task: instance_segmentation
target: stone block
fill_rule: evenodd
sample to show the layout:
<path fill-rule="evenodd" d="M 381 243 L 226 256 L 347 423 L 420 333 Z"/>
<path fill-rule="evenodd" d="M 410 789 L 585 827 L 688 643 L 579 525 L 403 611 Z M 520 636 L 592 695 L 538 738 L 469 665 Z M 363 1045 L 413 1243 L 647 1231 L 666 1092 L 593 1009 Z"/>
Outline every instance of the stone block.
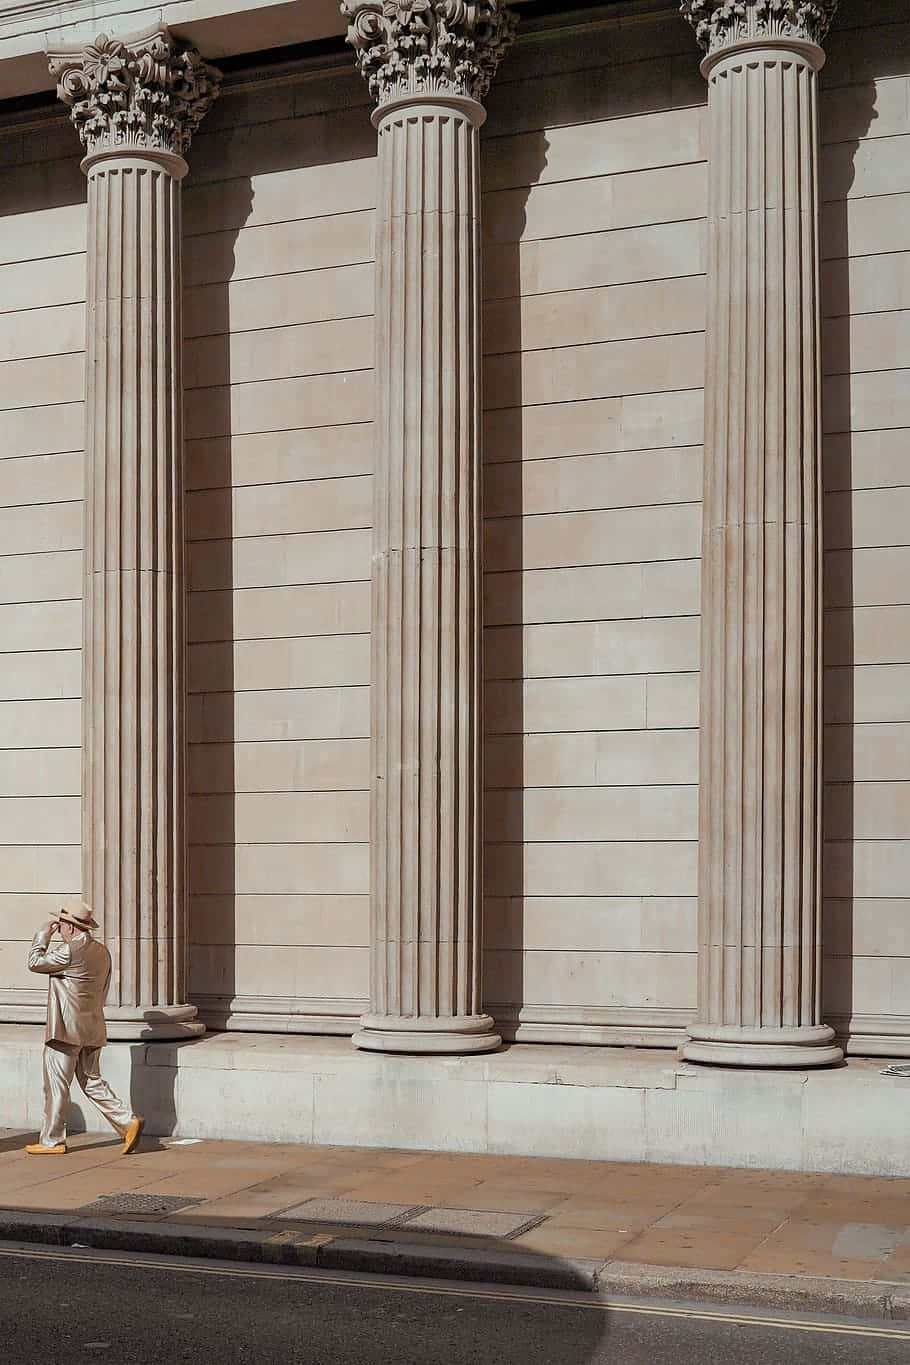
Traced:
<path fill-rule="evenodd" d="M 185 282 L 190 287 L 233 279 L 267 277 L 368 262 L 373 258 L 373 213 L 365 211 L 341 215 L 304 219 L 295 216 L 286 221 L 271 225 L 245 228 L 236 233 L 207 233 L 186 239 L 184 254 Z"/>
<path fill-rule="evenodd" d="M 55 255 L 0 265 L 0 297 L 7 312 L 24 311 L 73 303 L 85 303 L 85 258 L 83 253 L 69 255 Z"/>
<path fill-rule="evenodd" d="M 188 574 L 190 590 L 204 591 L 214 589 L 284 586 L 369 579 L 371 570 L 371 531 L 365 530 L 285 533 L 255 537 L 191 542 L 188 548 Z M 0 559 L 0 597 L 3 592 L 3 563 Z"/>
<path fill-rule="evenodd" d="M 187 488 L 239 488 L 245 485 L 265 487 L 304 480 L 366 474 L 373 470 L 373 429 L 371 423 L 350 423 L 344 425 L 288 431 L 273 431 L 231 437 L 203 438 L 187 443 Z"/>
<path fill-rule="evenodd" d="M 264 1000 L 279 997 L 297 1002 L 302 1011 L 307 1000 L 316 998 L 319 1002 L 367 997 L 369 992 L 369 949 L 362 947 L 302 947 L 287 943 L 276 946 L 244 944 L 239 951 L 232 946 L 190 946 L 188 975 L 190 995 L 240 996 Z"/>
<path fill-rule="evenodd" d="M 215 894 L 234 890 L 239 894 L 282 894 L 306 892 L 312 894 L 364 894 L 368 887 L 368 846 L 364 844 L 296 844 L 236 845 L 233 858 L 227 864 L 222 849 L 212 846 L 196 846 L 190 849 L 188 864 L 188 883 L 191 894 Z"/>
<path fill-rule="evenodd" d="M 193 944 L 232 947 L 235 943 L 262 946 L 294 942 L 305 945 L 369 947 L 369 898 L 364 895 L 289 894 L 285 895 L 250 894 L 241 896 L 229 893 L 217 895 L 204 894 L 191 897 L 189 904 L 190 939 Z M 299 800 L 302 794 L 288 794 L 291 800 Z M 271 794 L 263 799 L 274 800 L 276 794 Z M 343 801 L 349 795 L 340 794 Z"/>
<path fill-rule="evenodd" d="M 700 502 L 702 494 L 702 447 L 683 446 L 644 451 L 615 451 L 604 454 L 540 458 L 532 445 L 520 460 L 490 464 L 484 476 L 484 513 L 486 518 L 633 507 L 669 503 Z"/>
<path fill-rule="evenodd" d="M 342 634 L 369 631 L 370 583 L 343 583 L 238 590 L 234 592 L 192 593 L 188 602 L 187 637 L 190 643 L 295 636 Z"/>
<path fill-rule="evenodd" d="M 0 263 L 48 262 L 84 252 L 86 239 L 86 214 L 84 201 L 59 204 L 42 208 L 36 207 L 27 213 L 13 211 L 6 214 L 0 223 Z M 29 172 L 20 165 L 17 169 L 20 180 Z M 13 168 L 8 162 L 4 169 L 10 172 Z M 31 166 L 30 170 L 34 175 L 36 168 Z"/>
<path fill-rule="evenodd" d="M 693 896 L 696 892 L 697 848 L 694 841 L 637 841 L 552 843 L 548 842 L 489 846 L 486 853 L 485 890 L 492 895 L 508 894 L 518 882 L 526 895 L 619 895 Z"/>
<path fill-rule="evenodd" d="M 595 612 L 606 620 L 642 617 L 689 615 L 698 612 L 698 562 L 683 561 L 665 565 L 615 565 L 533 571 L 526 574 L 506 573 L 486 576 L 484 587 L 484 621 L 488 627 L 503 625 L 588 621 Z"/>
<path fill-rule="evenodd" d="M 698 725 L 699 701 L 699 674 L 694 672 L 682 673 L 653 673 L 646 678 L 646 727 L 652 729 L 670 729 L 693 728 Z"/>
<path fill-rule="evenodd" d="M 699 558 L 701 545 L 701 504 L 681 504 L 672 506 L 632 507 L 546 516 L 491 519 L 484 523 L 484 563 L 488 572 L 522 569 L 527 570 L 616 563 L 640 563 L 644 544 L 656 558 L 674 561 Z"/>
<path fill-rule="evenodd" d="M 833 665 L 852 663 L 856 666 L 902 664 L 910 661 L 910 607 L 889 606 L 866 606 L 827 612 L 825 620 L 826 630 L 825 661 Z"/>
<path fill-rule="evenodd" d="M 851 257 L 858 257 L 905 251 L 910 220 L 910 194 L 894 192 L 887 197 L 887 212 L 883 212 L 880 197 L 844 199 L 842 184 L 833 202 L 822 204 L 820 214 L 820 247 L 823 260 Z"/>
<path fill-rule="evenodd" d="M 41 504 L 24 507 L 0 507 L 0 544 L 6 554 L 30 554 L 45 550 L 53 551 L 82 549 L 82 505 L 81 501 Z"/>
<path fill-rule="evenodd" d="M 0 653 L 0 700 L 31 700 L 39 694 L 49 699 L 79 697 L 81 689 L 81 658 L 79 650 L 61 652 L 45 651 L 15 653 Z"/>
<path fill-rule="evenodd" d="M 81 648 L 82 638 L 81 622 L 82 618 L 81 599 L 72 600 L 32 602 L 24 602 L 0 605 L 0 637 L 4 649 L 10 652 L 59 651 L 77 650 Z"/>
<path fill-rule="evenodd" d="M 491 138 L 486 142 L 483 175 L 484 190 L 558 182 L 700 161 L 706 157 L 706 120 L 703 108 L 654 113 L 595 123 L 586 123 L 547 129 L 545 155 L 541 155 L 541 141 L 536 131 L 507 138 Z"/>
<path fill-rule="evenodd" d="M 825 712 L 828 723 L 834 725 L 864 724 L 872 722 L 885 722 L 910 721 L 910 666 L 897 664 L 884 667 L 870 666 L 854 668 L 850 665 L 826 669 L 825 682 Z M 842 736 L 831 741 L 839 747 L 845 742 L 846 737 Z"/>
<path fill-rule="evenodd" d="M 486 466 L 528 458 L 536 460 L 617 451 L 639 451 L 698 444 L 703 440 L 704 402 L 701 390 L 686 390 L 662 395 L 659 406 L 650 395 L 635 395 L 570 403 L 560 403 L 532 408 L 494 409 L 484 413 L 484 458 Z"/>
<path fill-rule="evenodd" d="M 618 620 L 599 622 L 578 622 L 490 628 L 485 634 L 485 666 L 488 679 L 596 674 L 647 673 L 653 671 L 684 671 L 698 666 L 698 619 L 694 617 L 670 617 L 651 620 Z"/>
<path fill-rule="evenodd" d="M 656 1162 L 680 1159 L 683 1150 L 690 1165 L 717 1164 L 748 1168 L 801 1169 L 803 1162 L 803 1093 L 805 1077 L 741 1072 L 729 1068 L 722 1072 L 691 1072 L 678 1077 L 676 1091 L 650 1089 L 644 1092 L 645 1136 L 636 1158 Z"/>
<path fill-rule="evenodd" d="M 689 222 L 654 225 L 522 243 L 518 245 L 490 244 L 484 254 L 484 298 L 488 300 L 674 278 L 688 275 L 703 276 L 706 268 L 706 229 L 701 219 Z"/>
<path fill-rule="evenodd" d="M 454 1087 L 441 1067 L 434 1073 L 421 1069 L 409 1076 L 400 1065 L 401 1058 L 369 1058 L 373 1065 L 319 1070 L 314 1075 L 314 1141 L 327 1144 L 349 1143 L 353 1132 L 369 1135 L 369 1145 L 393 1146 L 406 1149 L 432 1148 L 453 1151 L 487 1150 L 487 1119 L 488 1085 L 481 1079 L 463 1079 Z M 453 1105 L 457 1106 L 458 1124 L 452 1123 Z"/>
<path fill-rule="evenodd" d="M 270 276 L 199 285 L 185 292 L 184 333 L 187 338 L 215 336 L 223 350 L 227 349 L 227 328 L 236 333 L 310 323 L 319 323 L 341 318 L 363 318 L 373 313 L 374 269 L 372 262 L 313 270 L 301 270 L 280 277 L 280 283 Z"/>
<path fill-rule="evenodd" d="M 299 533 L 320 530 L 370 528 L 372 521 L 372 477 L 361 476 L 302 481 L 291 484 L 276 484 L 266 488 L 255 486 L 192 492 L 187 499 L 187 533 L 190 540 L 198 539 Z"/>
<path fill-rule="evenodd" d="M 868 256 L 860 256 L 849 259 L 842 257 L 823 263 L 821 278 L 821 301 L 826 318 L 842 318 L 852 313 L 856 315 L 886 313 L 893 309 L 910 309 L 910 272 L 907 268 L 906 253 L 896 251 Z M 855 315 L 851 322 L 857 323 L 862 319 Z"/>
<path fill-rule="evenodd" d="M 362 685 L 369 682 L 369 636 L 364 633 L 357 635 L 333 635 L 241 641 L 194 645 L 188 650 L 190 692 L 216 692 L 340 685 Z M 2 656 L 0 656 L 0 676 L 2 676 Z"/>
<path fill-rule="evenodd" d="M 78 797 L 39 797 L 0 797 L 0 826 L 4 845 L 66 845 L 79 843 L 81 830 L 81 804 Z"/>
<path fill-rule="evenodd" d="M 49 551 L 42 554 L 0 556 L 0 603 L 50 602 L 82 597 L 82 556 L 80 551 Z"/>
<path fill-rule="evenodd" d="M 906 478 L 905 432 L 901 429 L 833 434 L 825 438 L 823 470 L 826 492 L 904 486 Z"/>
<path fill-rule="evenodd" d="M 81 450 L 83 446 L 84 418 L 82 401 L 69 403 L 58 403 L 29 408 L 13 408 L 4 412 L 2 439 L 0 443 L 0 459 Z M 6 539 L 1 542 L 6 547 Z"/>
<path fill-rule="evenodd" d="M 885 137 L 876 126 L 874 136 L 862 139 L 855 145 L 851 142 L 830 144 L 822 148 L 819 171 L 821 191 L 824 200 L 840 197 L 845 186 L 847 198 L 857 199 L 910 192 L 910 132 Z"/>
<path fill-rule="evenodd" d="M 491 791 L 487 796 L 485 807 L 485 838 L 491 844 L 548 840 L 570 843 L 577 841 L 668 840 L 691 840 L 697 837 L 697 788 L 693 786 L 663 786 L 634 789 L 576 787 Z"/>
<path fill-rule="evenodd" d="M 190 746 L 188 754 L 189 792 L 196 793 L 236 791 L 246 792 L 367 790 L 369 786 L 369 741 L 361 739 L 340 740 L 289 741 L 282 743 L 249 743 Z"/>
<path fill-rule="evenodd" d="M 855 725 L 830 725 L 826 728 L 824 740 L 824 770 L 827 781 L 870 781 L 905 780 L 910 772 L 910 724 L 869 722 Z"/>
<path fill-rule="evenodd" d="M 565 951 L 568 947 L 577 952 L 622 953 L 633 951 L 676 953 L 693 953 L 696 945 L 696 899 L 690 898 L 592 896 L 588 897 L 545 897 L 515 896 L 508 898 L 487 897 L 484 908 L 484 940 L 488 950 L 509 949 Z"/>
<path fill-rule="evenodd" d="M 184 229 L 186 237 L 205 234 L 215 222 L 220 230 L 260 227 L 371 209 L 375 198 L 375 157 L 349 160 L 339 159 L 285 167 L 278 171 L 253 172 L 248 178 L 214 180 L 198 183 L 195 176 L 184 188 Z"/>
<path fill-rule="evenodd" d="M 825 794 L 825 836 L 830 839 L 910 839 L 910 781 L 828 784 Z"/>
<path fill-rule="evenodd" d="M 698 781 L 697 760 L 698 736 L 695 730 L 662 730 L 529 735 L 525 738 L 506 736 L 488 738 L 485 755 L 485 780 L 488 788 L 530 785 L 534 787 L 587 785 L 594 786 L 668 784 L 687 785 Z"/>
<path fill-rule="evenodd" d="M 537 183 L 528 188 L 489 191 L 484 195 L 483 218 L 485 240 L 492 244 L 563 237 L 569 220 L 574 234 L 586 234 L 705 217 L 707 210 L 707 169 L 704 162 L 691 162 L 630 172 L 551 183 Z"/>
<path fill-rule="evenodd" d="M 33 701 L 6 701 L 0 708 L 0 748 L 23 750 L 43 748 L 53 749 L 70 746 L 79 746 L 81 733 L 81 702 L 77 699 L 49 699 Z"/>
<path fill-rule="evenodd" d="M 53 892 L 62 895 L 73 895 L 80 885 L 81 873 L 79 843 L 63 845 L 38 845 L 5 847 L 4 852 L 4 890 L 9 893 Z M 23 977 L 23 984 L 34 985 L 33 981 Z M 0 969 L 0 981 L 6 982 L 7 978 Z"/>
<path fill-rule="evenodd" d="M 530 734 L 552 731 L 557 732 L 644 729 L 646 717 L 645 693 L 647 680 L 641 676 L 607 676 L 534 679 L 490 680 L 485 687 L 483 718 L 487 734 Z"/>
<path fill-rule="evenodd" d="M 373 391 L 372 376 L 363 372 L 348 373 L 249 383 L 232 388 L 222 387 L 197 391 L 186 411 L 186 433 L 188 439 L 229 435 L 239 435 L 311 427 L 323 427 L 338 422 L 359 422 L 371 420 L 373 411 Z"/>
<path fill-rule="evenodd" d="M 295 740 L 369 737 L 369 697 L 367 687 L 289 689 L 211 694 L 190 697 L 187 716 L 188 742 L 201 744 L 226 742 Z"/>
<path fill-rule="evenodd" d="M 26 748 L 0 750 L 0 797 L 54 797 L 79 796 L 81 791 L 81 753 L 76 733 L 77 744 L 67 748 L 30 749 Z"/>
<path fill-rule="evenodd" d="M 910 577 L 910 546 L 888 547 L 833 551 L 825 556 L 825 604 L 827 608 L 882 607 L 898 603 L 904 594 L 901 585 Z M 842 662 L 863 662 L 858 654 L 854 656 L 850 645 L 850 657 Z M 857 629 L 857 637 L 865 632 Z"/>
<path fill-rule="evenodd" d="M 344 370 L 371 369 L 373 362 L 373 326 L 371 318 L 357 317 L 349 319 L 289 324 L 260 328 L 252 332 L 241 330 L 233 318 L 229 318 L 230 334 L 194 338 L 184 343 L 186 390 L 227 383 L 238 384 L 259 380 L 331 373 Z M 279 292 L 272 283 L 272 292 Z"/>
<path fill-rule="evenodd" d="M 485 999 L 500 1004 L 511 1002 L 531 1011 L 538 1007 L 574 1010 L 583 1021 L 589 1009 L 638 1008 L 695 1009 L 697 964 L 694 951 L 676 954 L 653 951 L 577 951 L 563 944 L 558 949 L 514 950 L 487 950 L 484 955 Z"/>
<path fill-rule="evenodd" d="M 528 1155 L 626 1161 L 640 1160 L 645 1136 L 645 1094 L 644 1090 L 610 1086 L 597 1089 L 585 1086 L 561 1085 L 550 1094 L 536 1086 L 492 1080 L 488 1089 L 488 1151 L 509 1152 L 519 1148 Z M 544 1127 L 535 1122 L 533 1115 L 544 1102 L 552 1121 Z"/>
<path fill-rule="evenodd" d="M 825 535 L 827 549 L 851 548 L 855 549 L 880 547 L 892 545 L 904 546 L 907 542 L 910 511 L 910 486 L 862 489 L 851 492 L 833 492 L 826 495 L 824 502 L 826 524 Z"/>
<path fill-rule="evenodd" d="M 0 363 L 44 356 L 81 352 L 85 344 L 85 310 L 81 302 L 58 306 L 0 314 Z"/>

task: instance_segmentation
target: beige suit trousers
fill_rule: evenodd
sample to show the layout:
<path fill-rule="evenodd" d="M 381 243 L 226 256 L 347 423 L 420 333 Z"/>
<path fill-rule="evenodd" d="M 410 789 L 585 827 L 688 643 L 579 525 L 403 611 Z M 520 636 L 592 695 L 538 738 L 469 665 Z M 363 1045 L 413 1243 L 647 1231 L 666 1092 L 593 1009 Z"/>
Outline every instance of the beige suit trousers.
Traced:
<path fill-rule="evenodd" d="M 71 1086 L 74 1076 L 86 1096 L 119 1134 L 123 1136 L 133 1120 L 133 1114 L 101 1076 L 99 1066 L 101 1047 L 81 1047 L 77 1045 L 51 1041 L 44 1047 L 44 1076 L 45 1116 L 40 1141 L 43 1146 L 58 1146 L 66 1141 L 66 1120 Z"/>

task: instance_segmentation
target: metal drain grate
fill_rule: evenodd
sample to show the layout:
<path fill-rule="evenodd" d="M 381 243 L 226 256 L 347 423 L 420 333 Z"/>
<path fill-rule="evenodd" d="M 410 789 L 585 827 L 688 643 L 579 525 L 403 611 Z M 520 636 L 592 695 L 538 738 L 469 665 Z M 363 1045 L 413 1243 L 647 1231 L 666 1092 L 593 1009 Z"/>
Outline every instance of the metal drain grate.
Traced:
<path fill-rule="evenodd" d="M 116 1193 L 102 1196 L 78 1209 L 79 1214 L 96 1213 L 117 1215 L 128 1214 L 140 1214 L 145 1215 L 169 1213 L 204 1202 L 204 1197 L 148 1195 L 129 1193 Z"/>

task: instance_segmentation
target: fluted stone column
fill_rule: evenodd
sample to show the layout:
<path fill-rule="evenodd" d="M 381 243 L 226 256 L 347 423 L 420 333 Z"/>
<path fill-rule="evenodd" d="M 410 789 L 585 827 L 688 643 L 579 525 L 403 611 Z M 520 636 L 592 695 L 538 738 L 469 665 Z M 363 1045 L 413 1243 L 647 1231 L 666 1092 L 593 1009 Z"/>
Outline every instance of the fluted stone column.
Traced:
<path fill-rule="evenodd" d="M 185 995 L 185 700 L 181 258 L 181 186 L 190 138 L 217 94 L 217 73 L 161 29 L 124 42 L 101 35 L 93 45 L 55 50 L 47 56 L 86 152 L 82 165 L 88 180 L 86 439 L 83 628 L 83 896 L 99 914 L 114 966 L 107 1015 L 112 1038 L 175 1038 L 203 1031 Z"/>
<path fill-rule="evenodd" d="M 485 116 L 481 102 L 513 34 L 514 20 L 499 0 L 420 0 L 412 5 L 345 0 L 350 42 L 378 105 L 372 118 L 378 130 L 378 184 L 376 317 L 377 465 L 375 475 L 372 630 L 371 937 L 371 1008 L 354 1040 L 361 1049 L 420 1052 L 482 1052 L 500 1045 L 491 1018 L 481 1012 L 481 897 L 480 250 L 479 129 Z"/>
<path fill-rule="evenodd" d="M 816 1066 L 838 1061 L 842 1055 L 820 1017 L 821 600 L 819 297 L 818 293 L 817 74 L 824 60 L 822 46 L 837 0 L 683 0 L 682 6 L 707 54 L 701 67 L 709 83 L 710 164 L 709 253 L 702 612 L 698 1015 L 682 1051 L 688 1060 L 749 1066 Z"/>

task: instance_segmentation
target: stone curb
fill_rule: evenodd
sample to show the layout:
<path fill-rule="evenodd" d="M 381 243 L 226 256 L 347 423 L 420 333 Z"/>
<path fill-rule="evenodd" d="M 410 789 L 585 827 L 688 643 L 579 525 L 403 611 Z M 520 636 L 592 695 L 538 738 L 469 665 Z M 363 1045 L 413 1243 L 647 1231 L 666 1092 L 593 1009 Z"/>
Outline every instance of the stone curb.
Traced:
<path fill-rule="evenodd" d="M 638 1263 L 557 1257 L 505 1248 L 392 1242 L 301 1230 L 266 1233 L 259 1229 L 225 1228 L 44 1213 L 23 1214 L 0 1209 L 0 1242 L 121 1251 L 366 1273 L 593 1293 L 644 1299 L 652 1298 L 809 1313 L 825 1313 L 876 1320 L 910 1322 L 910 1285 L 878 1281 L 859 1281 L 655 1266 Z"/>

